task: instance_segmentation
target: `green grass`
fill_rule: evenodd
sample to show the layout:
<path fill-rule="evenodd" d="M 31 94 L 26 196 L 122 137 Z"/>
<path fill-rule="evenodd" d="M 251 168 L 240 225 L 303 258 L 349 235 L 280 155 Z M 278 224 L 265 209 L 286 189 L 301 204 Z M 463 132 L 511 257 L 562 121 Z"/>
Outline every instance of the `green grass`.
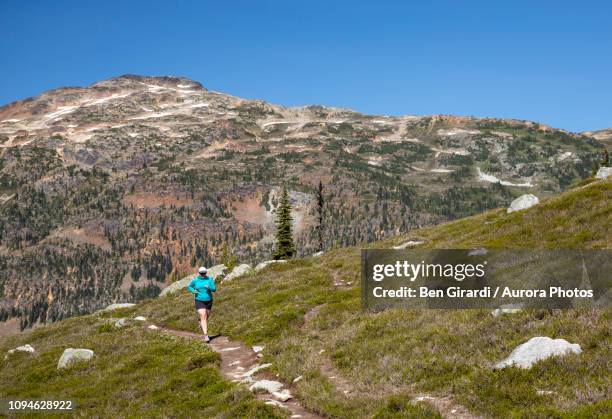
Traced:
<path fill-rule="evenodd" d="M 162 333 L 146 331 L 141 322 L 130 322 L 126 328 L 118 329 L 104 317 L 92 315 L 62 321 L 50 326 L 41 327 L 25 335 L 4 340 L 0 347 L 1 353 L 20 344 L 29 343 L 37 350 L 35 354 L 16 353 L 0 364 L 0 399 L 31 399 L 74 400 L 77 414 L 81 416 L 124 417 L 284 417 L 280 411 L 254 399 L 253 395 L 245 388 L 223 380 L 219 371 L 220 357 L 199 342 L 189 341 Z M 66 347 L 90 348 L 95 352 L 94 361 L 72 365 L 64 370 L 57 370 L 57 361 Z"/>
<path fill-rule="evenodd" d="M 610 310 L 528 310 L 515 315 L 492 317 L 487 310 L 389 310 L 378 313 L 362 312 L 360 304 L 359 275 L 359 248 L 328 251 L 324 256 L 293 261 L 220 285 L 212 317 L 212 330 L 252 344 L 266 344 L 265 360 L 272 362 L 280 377 L 289 382 L 301 374 L 305 378 L 296 385 L 296 393 L 305 404 L 330 417 L 371 417 L 398 396 L 403 400 L 420 392 L 451 396 L 478 414 L 497 417 L 597 417 L 612 412 Z M 481 215 L 423 230 L 384 242 L 374 243 L 372 247 L 390 247 L 411 238 L 425 239 L 425 247 L 458 248 L 481 246 L 504 248 L 609 248 L 612 244 L 612 182 L 598 182 L 545 201 L 530 210 L 509 214 L 502 210 L 491 211 Z M 508 369 L 494 371 L 492 366 L 529 338 L 541 335 L 581 344 L 583 354 L 550 359 L 539 363 L 530 370 Z M 189 295 L 183 294 L 148 302 L 142 306 L 143 312 L 172 327 L 193 331 L 197 330 Z M 324 356 L 354 387 L 360 397 L 349 398 L 334 390 L 331 382 L 321 371 Z M 308 325 L 304 326 L 304 314 L 319 304 L 321 309 Z M 353 283 L 349 288 L 334 288 L 334 276 Z"/>

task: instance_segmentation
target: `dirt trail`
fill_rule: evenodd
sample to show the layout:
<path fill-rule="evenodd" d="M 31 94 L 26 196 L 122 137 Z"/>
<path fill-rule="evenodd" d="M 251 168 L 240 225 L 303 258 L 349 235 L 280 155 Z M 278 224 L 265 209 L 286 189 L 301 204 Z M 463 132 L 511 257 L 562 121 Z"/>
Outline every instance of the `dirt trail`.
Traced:
<path fill-rule="evenodd" d="M 425 403 L 437 411 L 443 418 L 464 419 L 476 419 L 480 417 L 469 412 L 467 408 L 457 403 L 449 396 L 435 396 L 428 394 L 420 394 L 412 399 L 413 403 Z M 359 397 L 361 394 L 353 385 L 333 364 L 329 356 L 320 350 L 319 352 L 320 360 L 320 372 L 341 392 L 347 397 L 352 398 Z M 304 324 L 301 329 L 306 333 L 309 329 L 308 327 L 316 317 L 325 304 L 321 304 L 310 309 L 304 316 Z M 336 286 L 336 278 L 334 277 L 334 285 Z M 317 335 L 312 332 L 313 336 Z"/>
<path fill-rule="evenodd" d="M 221 355 L 221 373 L 227 380 L 243 382 L 249 385 L 251 382 L 245 373 L 261 364 L 256 353 L 241 342 L 233 341 L 224 336 L 219 336 L 212 339 L 212 341 L 208 344 L 210 348 Z M 268 393 L 258 393 L 254 393 L 256 398 L 270 404 L 290 410 L 292 418 L 302 418 L 311 419 L 320 418 L 322 417 L 305 409 L 298 401 L 293 398 L 284 402 L 277 400 Z M 182 338 L 202 340 L 202 335 L 195 333 L 161 327 L 157 327 L 157 329 L 148 329 L 155 331 L 163 331 Z M 252 377 L 266 374 L 263 371 L 252 374 Z"/>

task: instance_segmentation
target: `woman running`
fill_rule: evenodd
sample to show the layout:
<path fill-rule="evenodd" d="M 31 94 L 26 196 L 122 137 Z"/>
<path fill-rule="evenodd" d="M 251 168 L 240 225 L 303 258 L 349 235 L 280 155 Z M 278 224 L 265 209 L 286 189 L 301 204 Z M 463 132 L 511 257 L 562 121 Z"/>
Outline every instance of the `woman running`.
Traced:
<path fill-rule="evenodd" d="M 210 316 L 213 302 L 212 293 L 216 291 L 216 286 L 213 278 L 206 275 L 208 270 L 204 267 L 200 267 L 198 271 L 199 275 L 194 278 L 189 285 L 188 290 L 195 295 L 195 307 L 200 319 L 201 328 L 204 334 L 204 341 L 209 344 L 210 340 L 208 333 L 208 320 Z"/>

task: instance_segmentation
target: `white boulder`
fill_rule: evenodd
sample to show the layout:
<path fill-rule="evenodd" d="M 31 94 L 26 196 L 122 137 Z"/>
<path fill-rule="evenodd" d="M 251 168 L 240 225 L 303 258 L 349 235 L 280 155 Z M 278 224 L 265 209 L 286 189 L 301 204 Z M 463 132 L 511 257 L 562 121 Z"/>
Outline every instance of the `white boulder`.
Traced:
<path fill-rule="evenodd" d="M 124 308 L 129 308 L 134 306 L 137 304 L 131 303 L 116 303 L 108 306 L 102 310 L 100 311 L 105 312 L 106 312 Z"/>
<path fill-rule="evenodd" d="M 417 240 L 410 240 L 408 241 L 403 243 L 399 245 L 393 247 L 393 249 L 398 250 L 404 249 L 417 246 L 423 244 L 424 242 L 425 241 Z"/>
<path fill-rule="evenodd" d="M 216 280 L 219 279 L 226 274 L 227 274 L 228 269 L 224 264 L 220 264 L 212 267 L 208 269 L 207 274 L 209 276 Z"/>
<path fill-rule="evenodd" d="M 89 349 L 73 348 L 66 348 L 62 354 L 58 362 L 57 368 L 59 369 L 68 367 L 71 363 L 79 361 L 88 361 L 92 359 L 94 355 L 93 351 Z"/>
<path fill-rule="evenodd" d="M 279 263 L 285 263 L 288 261 L 286 260 L 269 260 L 260 263 L 256 265 L 255 270 L 255 271 L 259 271 L 263 269 L 272 264 Z"/>
<path fill-rule="evenodd" d="M 562 356 L 571 353 L 581 354 L 582 350 L 579 344 L 572 344 L 563 339 L 552 339 L 548 337 L 534 337 L 515 348 L 512 352 L 509 357 L 495 365 L 495 369 L 501 369 L 510 366 L 514 366 L 525 369 L 531 368 L 537 362 L 553 356 Z"/>
<path fill-rule="evenodd" d="M 288 390 L 284 389 L 284 390 L 273 392 L 272 395 L 274 398 L 282 402 L 286 402 L 294 397 L 292 395 Z"/>
<path fill-rule="evenodd" d="M 142 321 L 142 322 L 146 321 L 146 318 L 143 316 L 137 316 L 133 318 L 135 319 L 133 320 L 138 321 Z"/>
<path fill-rule="evenodd" d="M 283 388 L 283 384 L 277 381 L 269 380 L 261 380 L 259 381 L 255 381 L 249 388 L 251 391 L 264 390 L 271 394 L 278 392 Z"/>
<path fill-rule="evenodd" d="M 117 320 L 114 325 L 117 328 L 121 328 L 125 326 L 126 324 L 126 320 L 125 318 L 121 318 Z"/>
<path fill-rule="evenodd" d="M 159 297 L 171 294 L 179 291 L 187 287 L 195 276 L 198 274 L 193 274 L 174 282 L 165 288 L 160 292 Z"/>
<path fill-rule="evenodd" d="M 252 270 L 251 266 L 247 264 L 241 264 L 233 268 L 230 274 L 227 275 L 224 280 L 230 281 L 247 273 Z"/>
<path fill-rule="evenodd" d="M 513 314 L 521 312 L 523 309 L 523 305 L 519 303 L 520 304 L 505 304 L 494 310 L 490 313 L 495 317 L 497 317 L 504 314 Z"/>
<path fill-rule="evenodd" d="M 600 167 L 597 172 L 595 176 L 598 179 L 604 179 L 608 177 L 612 176 L 612 167 Z"/>
<path fill-rule="evenodd" d="M 30 344 L 26 344 L 7 351 L 7 355 L 6 353 L 5 358 L 6 359 L 12 354 L 18 352 L 34 353 L 36 351 L 35 350 Z"/>
<path fill-rule="evenodd" d="M 256 353 L 260 353 L 262 350 L 263 352 L 264 346 L 262 346 L 254 345 L 253 347 L 252 345 L 252 350 Z"/>
<path fill-rule="evenodd" d="M 319 257 L 323 255 L 324 253 L 323 251 L 319 251 L 315 253 L 311 256 L 314 257 Z"/>
<path fill-rule="evenodd" d="M 510 205 L 507 210 L 507 213 L 511 213 L 517 211 L 523 210 L 531 207 L 535 205 L 539 204 L 539 199 L 535 195 L 531 194 L 524 194 L 512 201 Z"/>

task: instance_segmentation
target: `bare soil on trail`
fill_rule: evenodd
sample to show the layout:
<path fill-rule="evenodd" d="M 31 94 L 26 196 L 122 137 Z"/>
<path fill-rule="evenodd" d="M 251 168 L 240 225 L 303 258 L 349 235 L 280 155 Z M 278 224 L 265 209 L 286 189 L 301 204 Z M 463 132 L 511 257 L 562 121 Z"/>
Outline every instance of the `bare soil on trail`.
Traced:
<path fill-rule="evenodd" d="M 244 374 L 251 369 L 260 365 L 259 359 L 256 353 L 242 342 L 233 341 L 225 336 L 217 336 L 212 339 L 208 346 L 214 351 L 221 355 L 221 373 L 227 380 L 238 382 L 244 382 L 249 385 Z M 293 398 L 284 402 L 275 399 L 268 393 L 255 392 L 254 394 L 256 398 L 263 401 L 290 410 L 292 418 L 318 419 L 322 417 L 305 409 L 297 400 Z M 161 331 L 187 339 L 194 339 L 202 341 L 202 345 L 206 345 L 201 334 L 159 327 L 153 331 Z M 263 371 L 253 374 L 253 377 L 261 375 L 267 375 Z M 291 390 L 290 386 L 286 385 L 285 388 Z"/>
<path fill-rule="evenodd" d="M 471 413 L 467 408 L 457 403 L 449 396 L 442 396 L 427 394 L 419 394 L 412 399 L 413 404 L 420 403 L 425 403 L 437 411 L 443 418 L 464 419 L 478 419 L 480 417 Z M 326 377 L 337 389 L 347 397 L 352 398 L 358 397 L 364 393 L 357 390 L 350 380 L 343 376 L 342 372 L 334 366 L 330 357 L 325 353 L 323 349 L 319 349 L 320 362 L 319 369 L 322 375 Z M 304 316 L 304 324 L 301 328 L 305 332 L 312 329 L 308 327 L 316 317 L 325 304 L 321 304 L 311 308 Z M 338 278 L 334 274 L 334 285 L 338 286 Z M 313 337 L 317 336 L 313 334 Z"/>

